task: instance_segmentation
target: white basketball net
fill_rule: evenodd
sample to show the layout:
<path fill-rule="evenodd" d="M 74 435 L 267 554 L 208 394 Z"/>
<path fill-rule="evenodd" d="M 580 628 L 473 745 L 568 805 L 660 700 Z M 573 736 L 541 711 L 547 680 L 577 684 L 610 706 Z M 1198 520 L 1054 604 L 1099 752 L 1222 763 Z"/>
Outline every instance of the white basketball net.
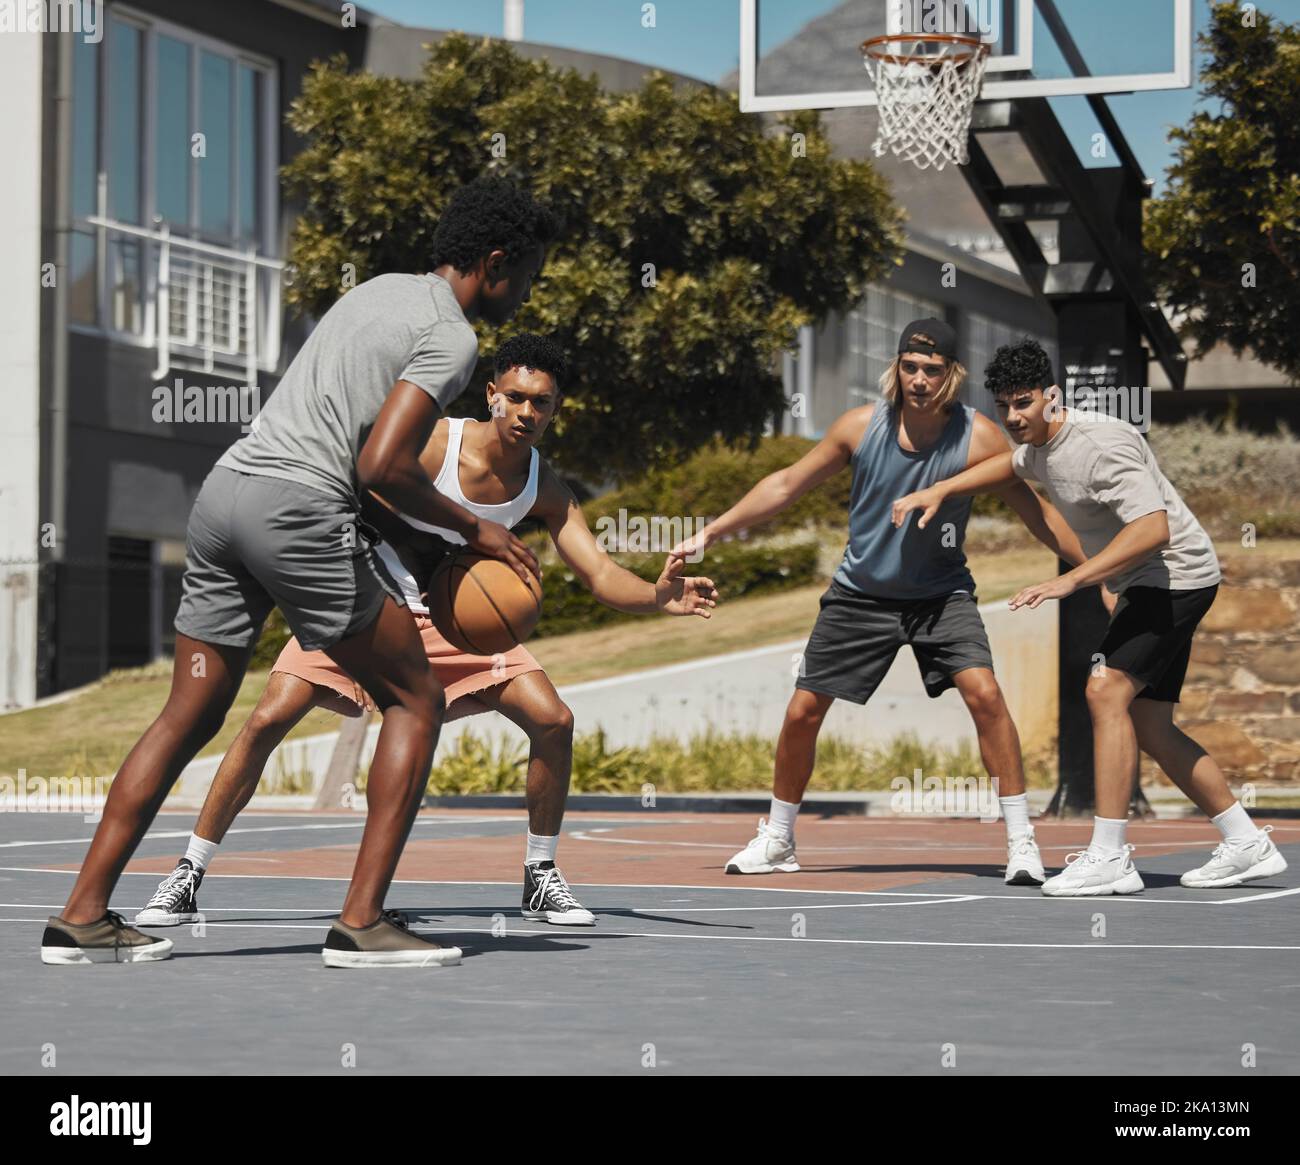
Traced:
<path fill-rule="evenodd" d="M 980 90 L 988 56 L 987 45 L 973 46 L 958 40 L 917 40 L 901 35 L 871 48 L 864 46 L 864 62 L 873 78 L 878 99 L 879 129 L 873 149 L 878 157 L 889 152 L 924 169 L 942 170 L 948 163 L 968 164 L 968 138 L 974 102 Z"/>

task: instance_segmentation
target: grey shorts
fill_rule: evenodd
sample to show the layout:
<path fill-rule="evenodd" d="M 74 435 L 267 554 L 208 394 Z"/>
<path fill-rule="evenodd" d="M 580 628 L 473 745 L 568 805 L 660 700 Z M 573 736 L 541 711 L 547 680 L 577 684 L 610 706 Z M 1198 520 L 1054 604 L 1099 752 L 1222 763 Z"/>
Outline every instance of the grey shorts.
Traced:
<path fill-rule="evenodd" d="M 358 515 L 357 507 L 302 484 L 217 467 L 207 477 L 196 500 L 187 528 L 187 557 L 182 596 L 175 620 L 176 631 L 204 642 L 242 648 L 255 642 L 271 609 L 278 606 L 305 651 L 325 649 L 373 624 L 389 595 L 401 603 L 400 591 L 371 551 L 379 537 Z"/>
<path fill-rule="evenodd" d="M 954 685 L 952 676 L 971 667 L 994 668 L 986 633 L 975 599 L 965 591 L 923 600 L 893 600 L 870 597 L 834 581 L 822 598 L 820 614 L 807 643 L 796 688 L 864 704 L 876 690 L 903 645 L 912 646 L 928 696 L 933 698 Z"/>

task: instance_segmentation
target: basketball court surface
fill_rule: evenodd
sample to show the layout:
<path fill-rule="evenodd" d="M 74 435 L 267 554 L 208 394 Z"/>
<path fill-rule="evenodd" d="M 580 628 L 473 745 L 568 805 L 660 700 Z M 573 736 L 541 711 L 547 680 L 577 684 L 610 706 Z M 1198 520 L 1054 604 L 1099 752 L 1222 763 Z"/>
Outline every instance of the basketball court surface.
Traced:
<path fill-rule="evenodd" d="M 751 836 L 754 820 L 738 814 L 569 813 L 558 859 L 598 925 L 574 930 L 519 918 L 523 813 L 423 812 L 413 831 L 387 904 L 406 910 L 414 928 L 465 950 L 460 967 L 348 974 L 322 967 L 320 945 L 342 899 L 362 826 L 361 815 L 242 815 L 199 892 L 205 927 L 167 929 L 177 948 L 169 962 L 72 969 L 43 967 L 36 956 L 44 919 L 61 905 L 93 831 L 78 815 L 11 814 L 0 818 L 0 963 L 10 991 L 0 1048 L 0 1072 L 37 1072 L 44 1045 L 57 1049 L 57 1071 L 71 1073 L 335 1073 L 353 1046 L 356 1072 L 488 1073 L 543 1063 L 553 1073 L 638 1073 L 1129 1074 L 1252 1075 L 1300 1072 L 1299 821 L 1271 822 L 1292 868 L 1280 878 L 1232 890 L 1190 891 L 1178 885 L 1178 873 L 1201 860 L 1218 836 L 1208 822 L 1163 821 L 1131 827 L 1146 892 L 1123 899 L 1061 900 L 1001 883 L 1002 824 L 853 817 L 807 818 L 799 826 L 801 873 L 757 878 L 726 876 L 722 864 Z M 163 814 L 119 883 L 112 907 L 132 918 L 182 850 L 193 815 Z M 1091 824 L 1039 824 L 1048 869 L 1087 844 Z M 1245 1046 L 1254 1045 L 1257 1067 L 1243 1068 Z"/>

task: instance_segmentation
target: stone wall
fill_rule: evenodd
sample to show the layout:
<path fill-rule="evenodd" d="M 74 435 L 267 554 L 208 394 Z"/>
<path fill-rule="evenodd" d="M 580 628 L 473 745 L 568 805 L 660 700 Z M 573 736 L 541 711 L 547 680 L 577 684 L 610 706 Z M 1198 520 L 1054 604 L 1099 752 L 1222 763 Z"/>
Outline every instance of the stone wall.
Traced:
<path fill-rule="evenodd" d="M 1300 784 L 1300 561 L 1270 560 L 1245 549 L 1223 560 L 1224 580 L 1215 603 L 1198 630 L 1176 723 L 1211 753 L 1233 783 Z M 1167 781 L 1148 758 L 1143 757 L 1143 778 Z"/>

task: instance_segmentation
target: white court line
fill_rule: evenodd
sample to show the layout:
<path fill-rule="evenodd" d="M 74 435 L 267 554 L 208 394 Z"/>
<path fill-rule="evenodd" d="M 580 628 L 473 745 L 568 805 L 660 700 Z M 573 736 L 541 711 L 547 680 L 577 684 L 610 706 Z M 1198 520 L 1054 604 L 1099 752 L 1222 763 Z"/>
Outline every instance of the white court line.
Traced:
<path fill-rule="evenodd" d="M 304 831 L 333 830 L 365 827 L 366 818 L 362 816 L 346 822 L 325 824 L 319 823 L 313 824 L 231 828 L 225 835 Z M 522 816 L 517 814 L 509 817 L 468 818 L 417 818 L 416 823 L 438 824 L 519 822 Z M 1 842 L 0 848 L 22 847 L 88 843 L 92 841 L 91 837 Z M 191 830 L 150 832 L 142 840 L 189 838 Z"/>
<path fill-rule="evenodd" d="M 1227 899 L 1217 900 L 1218 904 L 1233 904 L 1271 899 L 1300 894 L 1300 888 L 1287 889 Z"/>
<path fill-rule="evenodd" d="M 883 907 L 904 907 L 938 905 L 975 900 L 983 896 L 936 896 L 934 901 L 861 902 L 805 905 L 800 907 L 800 911 Z M 700 907 L 692 908 L 666 906 L 631 908 L 631 914 L 662 914 L 785 911 L 790 910 L 789 906 L 720 907 L 714 908 Z M 256 914 L 272 912 L 299 912 L 337 914 L 338 904 L 328 907 L 284 906 L 268 907 L 249 906 L 231 907 L 218 907 L 202 911 L 206 921 L 210 913 L 231 914 Z M 0 908 L 55 910 L 62 909 L 62 904 L 0 903 Z M 397 907 L 405 915 L 437 915 L 445 912 L 435 905 L 422 907 Z M 148 928 L 162 930 L 171 928 Z"/>
<path fill-rule="evenodd" d="M 520 929 L 506 933 L 505 938 L 533 937 L 549 937 L 562 940 L 593 937 L 646 938 L 688 941 L 735 942 L 897 947 L 1064 950 L 1298 951 L 1300 946 L 1260 945 L 1133 944 L 1091 943 L 1023 943 L 955 942 L 932 940 L 884 940 L 770 936 L 701 935 L 652 932 L 623 932 L 588 929 L 558 932 L 555 927 L 543 929 Z M 321 924 L 292 923 L 208 922 L 205 926 L 238 929 L 288 929 L 321 931 Z M 474 934 L 494 938 L 492 931 L 467 927 L 412 927 L 421 933 Z M 0 918 L 0 923 L 18 923 L 35 924 L 42 920 Z"/>
<path fill-rule="evenodd" d="M 861 902 L 849 903 L 817 904 L 798 907 L 800 911 L 884 907 L 910 907 L 940 905 L 972 901 L 985 897 L 981 895 L 937 896 L 931 901 L 880 902 L 876 903 Z M 636 907 L 631 909 L 632 914 L 671 914 L 782 911 L 789 911 L 790 905 L 782 906 L 710 907 L 685 907 L 667 906 L 662 908 Z M 431 908 L 424 912 L 431 914 L 438 912 Z"/>
<path fill-rule="evenodd" d="M 775 894 L 838 895 L 857 897 L 889 897 L 933 899 L 945 896 L 941 892 L 811 889 L 746 885 L 724 886 L 662 884 L 622 884 L 570 882 L 585 889 L 657 889 L 674 891 L 695 890 L 735 893 L 747 891 Z M 1229 904 L 1297 893 L 1300 889 L 1239 898 L 1223 899 L 1186 898 L 1166 899 L 1140 895 L 1093 897 L 1053 897 L 1029 894 L 969 894 L 949 897 L 954 901 L 1037 902 L 1096 904 L 1100 902 L 1163 904 L 1205 906 Z M 426 880 L 394 879 L 391 885 L 485 887 L 519 887 L 517 881 Z M 351 881 L 346 877 L 287 875 L 222 874 L 206 873 L 205 883 L 220 878 L 227 879 L 301 881 Z M 76 876 L 78 870 L 32 867 L 0 867 L 0 872 L 25 872 Z M 336 907 L 312 908 L 295 906 L 213 908 L 228 911 L 292 910 L 307 909 L 332 910 Z M 157 873 L 124 871 L 122 876 L 159 877 Z M 665 906 L 654 910 L 659 913 L 673 913 L 679 908 Z M 0 906 L 23 907 L 28 904 L 8 903 Z M 405 910 L 425 909 L 432 914 L 437 909 L 409 907 Z M 60 909 L 60 905 L 50 907 L 32 906 L 39 909 Z"/>
<path fill-rule="evenodd" d="M 873 838 L 852 846 L 809 846 L 800 848 L 799 853 L 869 853 L 872 847 L 887 848 L 892 853 L 932 852 L 1005 853 L 1006 845 L 966 845 L 942 842 L 918 845 L 909 839 L 907 844 L 892 843 L 887 839 Z M 735 843 L 697 843 L 656 839 L 632 839 L 592 835 L 603 832 L 599 830 L 579 831 L 568 833 L 567 838 L 579 841 L 659 847 L 668 846 L 691 848 L 708 848 L 735 851 Z M 1144 843 L 1145 848 L 1205 848 L 1207 843 L 1203 840 Z M 1078 844 L 1040 846 L 1040 850 L 1047 852 L 1078 850 Z"/>
<path fill-rule="evenodd" d="M 715 886 L 709 885 L 584 883 L 571 881 L 570 885 L 601 889 L 631 889 L 700 890 L 731 892 L 746 890 L 765 893 L 864 896 L 891 896 L 933 898 L 937 892 L 917 892 L 788 888 L 765 886 Z M 262 875 L 205 873 L 205 882 L 218 878 L 261 880 L 311 881 L 330 881 L 351 882 L 351 876 Z M 442 886 L 506 886 L 518 889 L 520 881 L 394 879 L 391 885 Z M 36 867 L 0 867 L 0 872 L 27 872 L 77 876 L 79 870 Z M 157 873 L 124 871 L 122 876 L 159 877 Z"/>

